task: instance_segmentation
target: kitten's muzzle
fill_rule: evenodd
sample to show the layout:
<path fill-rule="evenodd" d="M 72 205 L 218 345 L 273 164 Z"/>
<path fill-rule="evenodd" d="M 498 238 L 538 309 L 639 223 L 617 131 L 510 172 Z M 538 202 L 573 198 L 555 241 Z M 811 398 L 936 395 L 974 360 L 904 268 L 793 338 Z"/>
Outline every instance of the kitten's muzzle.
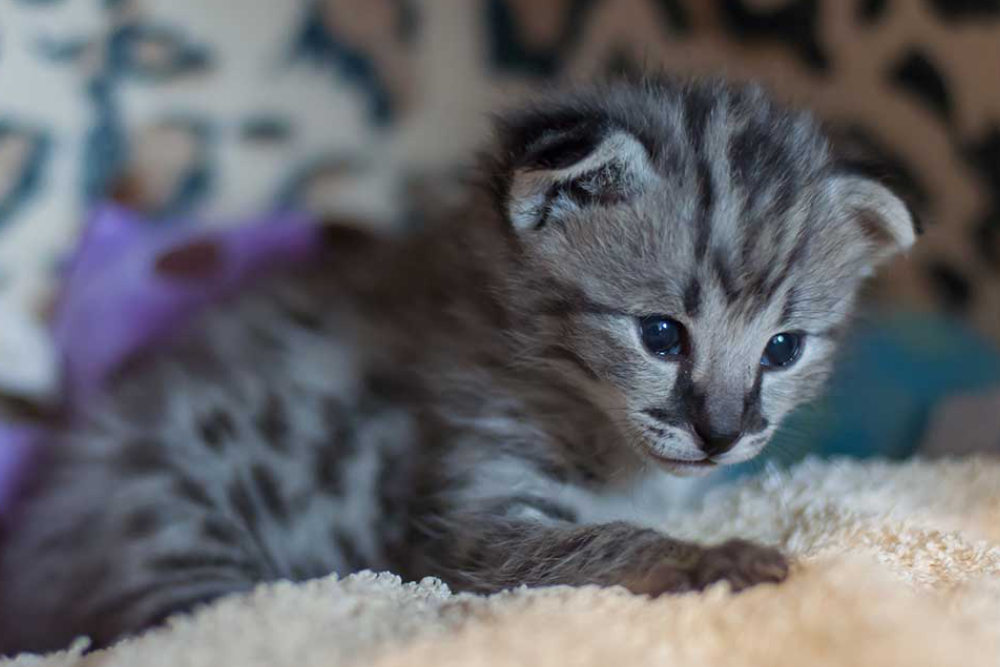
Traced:
<path fill-rule="evenodd" d="M 693 427 L 698 440 L 699 449 L 711 458 L 725 453 L 731 450 L 742 437 L 742 431 L 718 431 L 713 429 L 705 424 L 695 423 Z"/>
<path fill-rule="evenodd" d="M 688 413 L 690 417 L 690 426 L 693 431 L 699 449 L 709 457 L 719 456 L 731 450 L 744 434 L 748 415 L 746 396 L 742 391 L 720 388 L 710 393 L 701 393 L 694 391 L 688 396 Z"/>

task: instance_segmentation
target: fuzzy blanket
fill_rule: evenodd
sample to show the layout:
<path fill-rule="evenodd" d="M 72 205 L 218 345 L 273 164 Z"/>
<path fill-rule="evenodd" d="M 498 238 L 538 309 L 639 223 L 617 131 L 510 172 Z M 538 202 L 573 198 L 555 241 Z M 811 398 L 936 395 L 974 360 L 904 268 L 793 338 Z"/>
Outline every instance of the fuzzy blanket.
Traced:
<path fill-rule="evenodd" d="M 830 665 L 993 666 L 1000 664 L 1000 459 L 984 457 L 903 464 L 807 461 L 789 473 L 771 473 L 713 491 L 699 509 L 665 517 L 664 528 L 689 537 L 715 541 L 737 534 L 780 545 L 797 560 L 791 578 L 783 585 L 759 587 L 733 597 L 723 585 L 703 593 L 649 600 L 614 588 L 519 590 L 487 598 L 452 594 L 438 581 L 403 584 L 391 574 L 364 573 L 339 580 L 335 576 L 302 584 L 265 585 L 250 595 L 225 599 L 190 616 L 175 617 L 168 626 L 105 651 L 81 657 L 82 643 L 64 654 L 0 662 L 6 667 L 212 666 L 219 667 L 373 665 L 377 667 L 539 665 L 568 666 L 641 665 L 815 667 Z"/>

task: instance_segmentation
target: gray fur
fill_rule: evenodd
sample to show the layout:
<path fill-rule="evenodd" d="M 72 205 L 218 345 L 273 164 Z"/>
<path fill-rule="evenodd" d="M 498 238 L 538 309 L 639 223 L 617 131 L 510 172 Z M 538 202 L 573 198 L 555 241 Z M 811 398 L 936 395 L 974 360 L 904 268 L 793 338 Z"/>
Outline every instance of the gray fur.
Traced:
<path fill-rule="evenodd" d="M 738 588 L 785 577 L 785 562 L 775 550 L 739 542 L 709 548 L 680 542 L 649 528 L 670 497 L 671 472 L 691 474 L 756 456 L 788 410 L 818 392 L 863 275 L 913 241 L 912 219 L 891 192 L 838 162 L 810 116 L 778 108 L 756 87 L 644 81 L 565 93 L 501 120 L 497 144 L 484 162 L 485 188 L 467 211 L 403 240 L 336 242 L 324 262 L 283 275 L 209 313 L 167 349 L 130 365 L 106 394 L 57 437 L 0 550 L 0 651 L 59 649 L 77 634 L 90 634 L 99 646 L 158 622 L 168 614 L 263 581 L 388 568 L 411 578 L 436 575 L 459 589 L 489 592 L 519 584 L 620 584 L 650 594 L 696 589 L 722 579 Z M 667 314 L 688 328 L 691 348 L 679 359 L 655 358 L 641 345 L 637 317 Z M 758 362 L 769 337 L 785 330 L 806 332 L 804 355 L 788 369 L 764 370 Z M 709 461 L 692 427 L 696 420 L 743 433 L 733 448 Z"/>

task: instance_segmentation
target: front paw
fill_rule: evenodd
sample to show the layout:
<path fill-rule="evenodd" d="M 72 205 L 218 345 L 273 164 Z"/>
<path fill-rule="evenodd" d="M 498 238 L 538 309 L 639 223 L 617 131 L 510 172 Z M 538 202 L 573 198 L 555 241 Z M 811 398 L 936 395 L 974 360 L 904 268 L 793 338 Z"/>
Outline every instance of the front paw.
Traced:
<path fill-rule="evenodd" d="M 732 540 L 717 546 L 700 548 L 684 563 L 666 562 L 656 566 L 642 576 L 633 579 L 626 585 L 633 592 L 655 596 L 666 594 L 699 591 L 713 584 L 724 581 L 728 582 L 735 593 L 761 583 L 779 583 L 788 576 L 788 563 L 784 556 L 776 549 L 741 540 Z"/>
<path fill-rule="evenodd" d="M 785 557 L 776 549 L 741 540 L 732 540 L 718 546 L 705 548 L 693 567 L 691 573 L 697 589 L 702 589 L 712 584 L 726 580 L 734 591 L 739 591 L 758 584 L 767 583 L 779 583 L 788 576 L 788 563 Z"/>

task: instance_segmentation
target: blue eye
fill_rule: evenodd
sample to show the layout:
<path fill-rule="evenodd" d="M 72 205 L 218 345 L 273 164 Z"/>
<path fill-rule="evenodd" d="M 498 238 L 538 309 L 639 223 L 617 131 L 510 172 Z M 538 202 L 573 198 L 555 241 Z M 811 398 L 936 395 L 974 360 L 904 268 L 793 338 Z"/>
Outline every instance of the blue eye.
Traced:
<path fill-rule="evenodd" d="M 761 365 L 767 367 L 785 367 L 790 365 L 798 358 L 802 345 L 802 335 L 794 333 L 784 332 L 773 336 L 768 343 L 761 358 Z"/>
<path fill-rule="evenodd" d="M 651 353 L 661 357 L 677 356 L 683 354 L 685 345 L 685 340 L 684 328 L 679 322 L 663 316 L 649 316 L 639 319 L 640 332 L 644 344 Z"/>

